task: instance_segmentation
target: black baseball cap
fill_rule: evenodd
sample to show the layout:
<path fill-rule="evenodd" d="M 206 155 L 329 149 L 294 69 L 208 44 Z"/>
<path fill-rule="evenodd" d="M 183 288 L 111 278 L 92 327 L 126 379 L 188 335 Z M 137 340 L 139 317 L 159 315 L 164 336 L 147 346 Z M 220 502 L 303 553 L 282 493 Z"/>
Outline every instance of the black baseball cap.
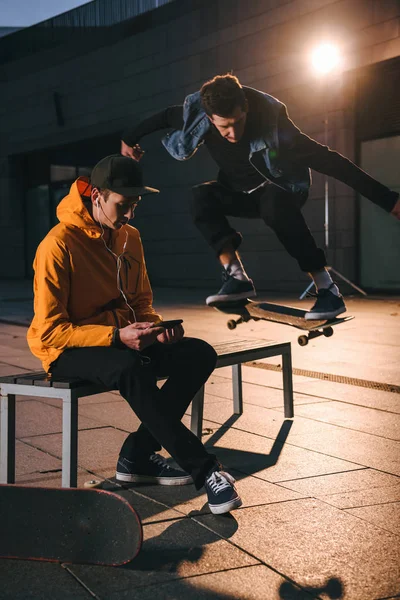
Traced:
<path fill-rule="evenodd" d="M 93 168 L 90 179 L 91 185 L 97 188 L 103 189 L 107 189 L 127 197 L 158 193 L 158 189 L 153 188 L 143 185 L 143 174 L 142 169 L 138 162 L 133 159 L 118 154 L 114 154 L 106 157 L 99 161 Z"/>

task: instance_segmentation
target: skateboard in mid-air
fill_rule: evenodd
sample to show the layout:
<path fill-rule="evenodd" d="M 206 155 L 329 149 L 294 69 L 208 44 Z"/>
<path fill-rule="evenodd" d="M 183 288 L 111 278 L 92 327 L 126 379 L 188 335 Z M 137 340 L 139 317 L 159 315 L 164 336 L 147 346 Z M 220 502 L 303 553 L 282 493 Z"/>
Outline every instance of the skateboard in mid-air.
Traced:
<path fill-rule="evenodd" d="M 234 302 L 225 302 L 213 303 L 212 306 L 219 311 L 231 315 L 238 315 L 239 319 L 231 319 L 227 321 L 228 328 L 232 330 L 236 328 L 238 324 L 252 320 L 256 321 L 261 320 L 269 321 L 292 326 L 309 333 L 305 335 L 298 336 L 298 343 L 302 346 L 306 346 L 310 340 L 323 335 L 328 338 L 334 334 L 333 326 L 346 322 L 354 318 L 353 316 L 340 317 L 336 317 L 332 319 L 318 320 L 306 320 L 305 317 L 307 311 L 277 304 L 262 302 L 258 303 L 248 299 L 245 299 Z"/>
<path fill-rule="evenodd" d="M 119 494 L 100 489 L 56 488 L 29 487 L 10 484 L 0 486 L 0 558 L 30 559 L 55 562 L 97 564 L 111 566 L 126 564 L 135 558 L 140 550 L 143 538 L 141 521 L 137 513 L 127 500 Z"/>

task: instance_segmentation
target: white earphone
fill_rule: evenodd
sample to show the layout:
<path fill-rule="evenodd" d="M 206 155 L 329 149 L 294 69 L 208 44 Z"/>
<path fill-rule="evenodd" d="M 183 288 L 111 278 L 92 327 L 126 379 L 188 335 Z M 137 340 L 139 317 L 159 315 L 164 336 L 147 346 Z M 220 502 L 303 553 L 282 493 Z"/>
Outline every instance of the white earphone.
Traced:
<path fill-rule="evenodd" d="M 126 228 L 126 235 L 124 244 L 122 250 L 121 254 L 117 255 L 108 247 L 106 242 L 104 238 L 104 230 L 103 225 L 99 217 L 99 213 L 100 207 L 99 198 L 96 198 L 96 204 L 98 215 L 98 220 L 100 225 L 101 231 L 101 238 L 107 251 L 115 257 L 117 265 L 117 287 L 126 305 L 133 314 L 134 322 L 136 322 L 136 315 L 134 310 L 128 302 L 127 298 L 122 288 L 122 281 L 120 275 L 121 268 L 122 264 L 122 257 L 125 251 L 127 245 L 128 237 L 128 231 Z M 103 213 L 107 216 L 102 208 Z"/>

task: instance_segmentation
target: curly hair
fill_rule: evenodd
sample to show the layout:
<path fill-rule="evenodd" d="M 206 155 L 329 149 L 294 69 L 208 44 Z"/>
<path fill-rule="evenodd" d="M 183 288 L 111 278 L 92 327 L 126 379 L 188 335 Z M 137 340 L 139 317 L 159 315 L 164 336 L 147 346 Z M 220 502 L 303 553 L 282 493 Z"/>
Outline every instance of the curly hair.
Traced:
<path fill-rule="evenodd" d="M 244 111 L 246 108 L 246 97 L 243 89 L 237 77 L 230 74 L 216 76 L 212 79 L 204 83 L 200 90 L 200 94 L 202 105 L 207 115 L 211 116 L 215 114 L 222 117 L 230 117 L 237 106 L 241 107 Z"/>

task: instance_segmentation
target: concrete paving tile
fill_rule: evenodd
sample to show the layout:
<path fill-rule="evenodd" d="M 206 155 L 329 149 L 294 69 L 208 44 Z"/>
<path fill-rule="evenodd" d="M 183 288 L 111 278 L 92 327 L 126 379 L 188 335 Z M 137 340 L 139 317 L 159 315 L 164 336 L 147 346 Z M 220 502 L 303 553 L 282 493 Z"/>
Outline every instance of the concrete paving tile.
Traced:
<path fill-rule="evenodd" d="M 122 402 L 118 401 L 96 403 L 80 404 L 79 409 L 79 415 L 84 415 L 99 424 L 104 425 L 112 426 L 127 432 L 136 431 L 140 425 L 140 421 L 129 405 L 124 399 Z"/>
<path fill-rule="evenodd" d="M 266 370 L 249 366 L 243 366 L 242 371 L 242 378 L 244 382 L 269 387 L 275 387 L 279 389 L 283 388 L 282 371 L 276 371 Z M 296 383 L 303 383 L 309 381 L 313 383 L 314 379 L 296 375 L 293 375 L 293 381 L 294 389 L 297 390 Z M 261 360 L 256 362 L 278 365 L 281 365 L 282 361 L 278 358 L 272 357 L 273 358 Z M 231 372 L 226 371 L 224 374 L 224 369 L 230 369 L 230 366 L 223 369 L 219 369 L 215 372 L 217 376 L 220 374 L 226 377 L 231 377 Z"/>
<path fill-rule="evenodd" d="M 318 496 L 320 499 L 327 503 L 342 509 L 349 508 L 366 506 L 383 504 L 387 502 L 391 502 L 400 501 L 400 483 L 389 487 L 381 487 L 352 492 Z"/>
<path fill-rule="evenodd" d="M 134 484 L 122 484 L 116 481 L 114 475 L 103 482 L 101 488 L 118 494 L 127 499 L 138 513 L 143 524 L 155 523 L 157 522 L 175 520 L 180 518 L 184 518 L 184 515 L 178 511 L 167 507 L 164 503 L 156 501 L 143 493 L 141 486 Z M 156 487 L 166 487 L 164 486 L 153 486 Z"/>
<path fill-rule="evenodd" d="M 80 413 L 81 407 L 91 404 L 96 404 L 116 402 L 126 402 L 120 395 L 116 395 L 112 392 L 106 392 L 102 394 L 97 394 L 90 396 L 85 397 L 78 400 L 78 412 Z M 46 404 L 49 404 L 53 406 L 60 407 L 61 403 L 60 399 L 52 398 L 40 398 L 40 401 Z"/>
<path fill-rule="evenodd" d="M 153 585 L 163 582 L 231 569 L 258 564 L 258 561 L 209 530 L 190 519 L 184 518 L 174 521 L 145 525 L 144 530 L 144 544 L 138 557 L 130 564 L 116 569 L 105 567 L 74 565 L 70 567 L 72 572 L 82 579 L 86 585 L 102 598 L 113 599 L 131 598 L 132 591 L 140 586 L 151 586 L 153 598 L 158 589 Z M 230 522 L 231 530 L 236 529 L 237 523 L 233 518 Z"/>
<path fill-rule="evenodd" d="M 400 415 L 385 412 L 377 410 L 334 401 L 321 404 L 309 404 L 306 406 L 300 406 L 296 412 L 296 418 L 299 414 L 304 417 L 365 432 L 383 437 L 387 439 L 400 440 Z"/>
<path fill-rule="evenodd" d="M 364 433 L 336 427 L 321 434 L 295 435 L 291 436 L 290 442 L 295 445 L 319 452 L 323 452 L 332 457 L 336 457 L 345 460 L 354 461 L 360 465 L 373 468 L 397 475 L 400 475 L 400 443 L 396 441 L 387 440 Z"/>
<path fill-rule="evenodd" d="M 243 400 L 245 404 L 251 404 L 268 408 L 272 408 L 283 409 L 283 391 L 281 388 L 269 387 L 263 385 L 243 382 Z M 212 381 L 207 382 L 206 387 L 206 402 L 209 403 L 223 399 L 229 399 L 233 402 L 233 395 L 232 384 L 230 380 L 220 377 L 214 377 Z M 305 404 L 313 402 L 325 402 L 325 399 L 311 398 L 306 395 L 294 393 L 294 401 L 295 405 Z"/>
<path fill-rule="evenodd" d="M 268 409 L 263 407 L 250 404 L 246 404 L 242 414 L 235 420 L 234 427 L 241 430 L 268 437 L 276 437 L 282 424 L 283 414 L 275 409 Z M 301 417 L 296 415 L 293 420 L 290 434 L 290 438 L 295 435 L 317 433 L 325 434 L 325 432 L 335 426 L 325 423 Z M 230 401 L 207 404 L 209 403 L 205 402 L 204 407 L 204 414 L 205 418 L 216 423 L 223 424 L 233 415 L 233 407 Z"/>
<path fill-rule="evenodd" d="M 0 358 L 0 377 L 16 374 L 20 374 L 28 372 L 27 371 L 27 369 L 20 367 L 13 367 L 3 362 L 2 363 Z"/>
<path fill-rule="evenodd" d="M 359 465 L 354 463 L 334 458 L 326 455 L 321 452 L 315 452 L 294 446 L 290 443 L 285 443 L 287 435 L 291 440 L 289 430 L 291 420 L 281 422 L 281 428 L 276 440 L 233 429 L 228 429 L 217 431 L 211 436 L 203 436 L 203 441 L 212 453 L 216 454 L 224 466 L 236 469 L 248 474 L 255 474 L 260 478 L 274 483 L 288 480 L 359 469 Z M 207 445 L 211 443 L 211 448 Z"/>
<path fill-rule="evenodd" d="M 285 600 L 309 600 L 316 597 L 304 591 L 264 565 L 256 565 L 254 566 L 246 567 L 177 580 L 172 582 L 159 584 L 156 592 L 159 597 L 165 599 L 189 598 L 199 600 L 246 600 L 278 600 L 278 598 L 285 598 Z M 155 592 L 153 586 L 132 590 L 131 599 L 154 600 Z"/>
<path fill-rule="evenodd" d="M 32 436 L 62 432 L 62 413 L 61 406 L 58 408 L 44 404 L 36 399 L 28 402 L 19 402 L 16 412 L 16 438 L 24 438 Z M 79 430 L 84 429 L 94 428 L 99 426 L 98 422 L 92 419 L 83 416 L 79 416 L 78 423 Z"/>
<path fill-rule="evenodd" d="M 2 362 L 10 366 L 11 368 L 11 374 L 13 374 L 15 368 L 22 368 L 29 372 L 32 371 L 42 371 L 43 369 L 40 361 L 27 351 L 26 352 L 22 352 L 16 356 L 6 355 L 2 356 Z"/>
<path fill-rule="evenodd" d="M 325 496 L 329 494 L 345 493 L 363 490 L 370 490 L 377 488 L 400 485 L 400 478 L 389 474 L 367 468 L 359 470 L 341 473 L 331 474 L 282 482 L 281 485 L 290 489 L 309 496 L 318 497 Z"/>
<path fill-rule="evenodd" d="M 357 517 L 382 528 L 399 536 L 400 536 L 400 501 L 398 502 L 394 502 L 372 506 L 347 509 L 346 512 Z"/>
<path fill-rule="evenodd" d="M 96 472 L 107 469 L 113 469 L 115 472 L 115 467 L 120 449 L 127 434 L 110 427 L 111 428 L 107 428 L 84 430 L 79 433 L 78 446 L 78 464 L 83 467 L 91 471 Z M 61 458 L 61 434 L 53 434 L 45 436 L 39 436 L 25 439 L 35 445 L 37 448 Z"/>
<path fill-rule="evenodd" d="M 49 599 L 56 600 L 89 600 L 94 597 L 61 565 L 47 562 L 18 560 L 0 559 L 0 594 L 1 600 Z"/>
<path fill-rule="evenodd" d="M 16 479 L 30 473 L 39 472 L 50 471 L 61 468 L 61 460 L 55 458 L 35 447 L 33 447 L 17 440 L 16 443 Z"/>
<path fill-rule="evenodd" d="M 295 581 L 304 588 L 326 586 L 329 579 L 336 578 L 345 592 L 340 597 L 350 600 L 363 600 L 391 596 L 398 593 L 400 582 L 400 573 L 398 568 L 400 559 L 400 547 L 397 536 L 340 510 L 314 499 L 302 499 L 288 502 L 234 511 L 231 516 L 237 523 L 237 529 L 228 535 L 231 542 L 251 553 L 269 566 Z M 200 515 L 197 520 L 226 536 L 224 523 L 214 515 Z"/>
<path fill-rule="evenodd" d="M 249 476 L 230 467 L 229 472 L 236 480 L 236 487 L 243 502 L 243 507 L 255 506 L 259 505 L 286 501 L 298 498 L 304 497 L 304 495 L 294 492 L 275 484 L 270 483 L 257 477 Z M 156 486 L 142 486 L 138 487 L 138 491 L 148 497 L 170 506 L 184 514 L 191 514 L 210 513 L 207 501 L 207 496 L 204 490 L 196 491 L 193 485 L 168 487 L 164 486 Z"/>
<path fill-rule="evenodd" d="M 344 384 L 316 379 L 304 381 L 305 378 L 300 378 L 294 383 L 294 388 L 297 392 L 301 392 L 322 398 L 346 402 L 355 405 L 370 407 L 399 414 L 400 408 L 399 395 L 395 393 Z M 365 378 L 370 380 L 370 376 Z"/>

